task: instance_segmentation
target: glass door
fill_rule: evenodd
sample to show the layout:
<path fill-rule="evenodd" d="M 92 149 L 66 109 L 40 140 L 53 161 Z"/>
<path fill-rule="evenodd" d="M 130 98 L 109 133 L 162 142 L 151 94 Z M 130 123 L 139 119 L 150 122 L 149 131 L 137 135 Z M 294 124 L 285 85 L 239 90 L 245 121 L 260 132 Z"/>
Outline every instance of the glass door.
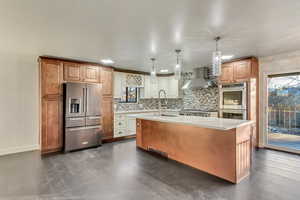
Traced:
<path fill-rule="evenodd" d="M 266 142 L 266 146 L 271 148 L 299 153 L 300 153 L 300 73 L 291 73 L 289 74 L 270 75 L 267 77 L 268 93 L 268 103 L 266 111 L 267 121 Z"/>

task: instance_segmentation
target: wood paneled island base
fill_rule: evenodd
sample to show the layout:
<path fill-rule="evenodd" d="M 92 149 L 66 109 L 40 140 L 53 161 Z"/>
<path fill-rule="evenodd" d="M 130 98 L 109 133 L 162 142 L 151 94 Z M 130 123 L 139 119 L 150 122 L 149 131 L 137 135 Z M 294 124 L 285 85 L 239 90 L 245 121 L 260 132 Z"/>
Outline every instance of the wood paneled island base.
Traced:
<path fill-rule="evenodd" d="M 252 145 L 251 140 L 252 124 L 248 124 L 229 130 L 220 130 L 200 127 L 191 125 L 154 121 L 142 119 L 137 119 L 137 146 L 147 151 L 155 151 L 161 153 L 169 158 L 216 176 L 234 183 L 238 183 L 244 178 L 248 176 L 250 172 Z"/>

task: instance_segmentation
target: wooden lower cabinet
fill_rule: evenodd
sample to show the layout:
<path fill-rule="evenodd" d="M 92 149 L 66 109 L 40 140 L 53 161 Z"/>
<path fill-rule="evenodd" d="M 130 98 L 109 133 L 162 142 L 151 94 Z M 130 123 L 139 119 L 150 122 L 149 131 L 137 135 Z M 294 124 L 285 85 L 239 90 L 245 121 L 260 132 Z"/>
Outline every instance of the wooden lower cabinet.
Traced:
<path fill-rule="evenodd" d="M 62 149 L 63 139 L 63 108 L 62 97 L 60 96 L 55 96 L 51 97 L 43 98 L 42 103 L 42 128 L 41 141 L 42 153 L 48 153 L 60 151 Z"/>
<path fill-rule="evenodd" d="M 103 97 L 102 100 L 102 117 L 103 123 L 102 121 L 103 127 L 103 139 L 112 139 L 113 137 L 113 98 L 111 97 Z"/>
<path fill-rule="evenodd" d="M 208 128 L 204 128 L 199 126 L 182 124 L 173 122 L 163 122 L 140 119 L 137 119 L 137 128 L 136 143 L 137 147 L 141 148 L 147 151 L 155 152 L 170 159 L 172 159 L 192 167 L 216 176 L 234 183 L 238 183 L 250 174 L 251 160 L 252 156 L 251 137 L 251 128 L 252 124 L 248 124 L 228 130 L 221 130 Z"/>

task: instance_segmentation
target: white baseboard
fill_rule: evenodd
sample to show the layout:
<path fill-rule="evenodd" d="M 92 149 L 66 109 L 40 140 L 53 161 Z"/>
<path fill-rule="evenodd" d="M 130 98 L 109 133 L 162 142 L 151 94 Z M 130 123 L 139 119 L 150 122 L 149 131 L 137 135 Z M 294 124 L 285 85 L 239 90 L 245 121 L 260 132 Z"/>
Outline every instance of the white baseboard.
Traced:
<path fill-rule="evenodd" d="M 24 152 L 28 151 L 39 150 L 39 145 L 32 145 L 28 146 L 16 147 L 4 149 L 0 149 L 0 156 L 11 154 Z"/>

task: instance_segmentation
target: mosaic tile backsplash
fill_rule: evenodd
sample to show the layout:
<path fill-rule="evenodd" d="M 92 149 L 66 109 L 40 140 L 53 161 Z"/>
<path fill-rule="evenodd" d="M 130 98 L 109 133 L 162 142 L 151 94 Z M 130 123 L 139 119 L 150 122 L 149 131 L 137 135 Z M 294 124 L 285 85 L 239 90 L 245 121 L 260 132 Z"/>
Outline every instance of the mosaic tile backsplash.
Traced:
<path fill-rule="evenodd" d="M 167 109 L 203 109 L 218 110 L 218 101 L 219 97 L 218 86 L 205 89 L 187 89 L 183 91 L 183 97 L 178 99 L 168 99 L 167 104 Z M 115 107 L 115 111 L 138 110 L 149 110 L 158 109 L 158 99 L 140 99 L 138 103 L 118 103 L 118 99 L 114 99 Z M 188 72 L 183 74 L 183 85 L 187 81 L 191 79 L 192 75 L 192 72 Z"/>
<path fill-rule="evenodd" d="M 118 103 L 118 100 L 120 99 L 114 99 L 115 107 L 115 111 L 119 111 L 136 110 L 149 110 L 158 109 L 158 99 L 140 99 L 138 103 Z M 167 103 L 166 105 L 167 109 L 181 109 L 183 104 L 182 101 L 182 99 L 167 99 Z M 165 105 L 164 99 L 163 101 L 162 99 L 162 104 Z"/>
<path fill-rule="evenodd" d="M 218 110 L 219 93 L 217 85 L 215 87 L 205 88 L 207 89 L 202 88 L 194 89 L 187 89 L 183 91 L 183 108 L 186 109 L 195 109 L 214 110 Z M 183 74 L 183 82 L 185 83 L 190 80 L 191 80 L 192 76 L 192 72 L 187 72 Z"/>

